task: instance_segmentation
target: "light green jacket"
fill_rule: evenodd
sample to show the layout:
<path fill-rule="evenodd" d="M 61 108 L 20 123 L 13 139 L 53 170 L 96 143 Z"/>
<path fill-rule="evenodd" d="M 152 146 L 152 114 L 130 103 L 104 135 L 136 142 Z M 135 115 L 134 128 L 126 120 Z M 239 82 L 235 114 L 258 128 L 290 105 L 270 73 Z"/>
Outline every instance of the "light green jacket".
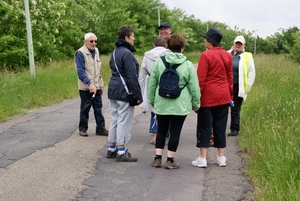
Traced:
<path fill-rule="evenodd" d="M 161 115 L 173 115 L 184 116 L 188 114 L 192 111 L 192 108 L 198 109 L 200 106 L 200 90 L 197 76 L 195 68 L 192 62 L 189 61 L 183 54 L 179 53 L 174 53 L 169 50 L 166 54 L 166 61 L 172 65 L 177 64 L 181 64 L 176 70 L 179 76 L 179 87 L 182 88 L 187 82 L 187 84 L 182 91 L 179 97 L 175 99 L 173 99 L 162 97 L 158 94 L 159 88 L 159 81 L 162 74 L 165 69 L 165 66 L 161 59 L 157 59 L 152 68 L 149 82 L 148 87 L 148 102 L 152 105 L 154 105 L 154 113 Z"/>

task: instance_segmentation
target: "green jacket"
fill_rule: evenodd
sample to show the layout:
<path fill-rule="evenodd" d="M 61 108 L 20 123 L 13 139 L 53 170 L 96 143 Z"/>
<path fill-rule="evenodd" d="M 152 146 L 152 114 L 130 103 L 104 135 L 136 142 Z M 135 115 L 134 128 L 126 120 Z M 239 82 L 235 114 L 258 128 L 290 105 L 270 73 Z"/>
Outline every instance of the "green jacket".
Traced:
<path fill-rule="evenodd" d="M 172 65 L 177 64 L 181 64 L 176 70 L 179 76 L 179 87 L 183 87 L 187 82 L 187 84 L 182 91 L 179 97 L 175 99 L 173 99 L 162 97 L 158 94 L 159 86 L 159 81 L 162 74 L 165 69 L 165 66 L 161 59 L 157 59 L 152 68 L 149 82 L 148 87 L 148 102 L 152 105 L 154 105 L 154 113 L 161 115 L 173 115 L 184 116 L 188 114 L 192 111 L 192 108 L 198 109 L 200 106 L 200 90 L 197 76 L 196 71 L 194 66 L 183 54 L 179 53 L 174 53 L 169 50 L 166 54 L 166 61 Z"/>

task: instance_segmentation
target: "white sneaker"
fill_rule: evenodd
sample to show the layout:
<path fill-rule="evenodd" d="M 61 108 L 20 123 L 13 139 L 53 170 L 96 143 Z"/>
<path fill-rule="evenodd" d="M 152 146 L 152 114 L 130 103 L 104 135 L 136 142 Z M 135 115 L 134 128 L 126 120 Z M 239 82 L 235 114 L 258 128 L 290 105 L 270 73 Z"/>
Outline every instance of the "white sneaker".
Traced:
<path fill-rule="evenodd" d="M 226 157 L 224 156 L 221 157 L 217 156 L 217 163 L 219 166 L 220 167 L 226 167 Z"/>
<path fill-rule="evenodd" d="M 194 161 L 193 160 L 191 164 L 194 166 L 201 168 L 206 168 L 207 166 L 207 160 L 205 158 L 197 157 Z"/>

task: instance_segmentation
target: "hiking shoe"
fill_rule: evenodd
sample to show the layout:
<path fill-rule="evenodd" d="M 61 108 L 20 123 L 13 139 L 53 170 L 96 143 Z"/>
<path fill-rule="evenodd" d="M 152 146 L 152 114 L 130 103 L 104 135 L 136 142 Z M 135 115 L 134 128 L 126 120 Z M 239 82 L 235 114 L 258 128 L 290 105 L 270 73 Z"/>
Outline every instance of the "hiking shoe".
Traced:
<path fill-rule="evenodd" d="M 220 167 L 226 167 L 226 157 L 224 156 L 221 157 L 217 156 L 217 163 L 219 166 Z"/>
<path fill-rule="evenodd" d="M 107 150 L 107 156 L 105 157 L 110 158 L 116 158 L 117 154 L 117 150 L 118 152 L 117 148 L 115 151 Z"/>
<path fill-rule="evenodd" d="M 135 162 L 139 159 L 137 157 L 133 157 L 128 151 L 129 150 L 125 150 L 125 153 L 123 154 L 117 154 L 116 159 L 117 162 Z"/>
<path fill-rule="evenodd" d="M 179 167 L 179 163 L 175 162 L 176 161 L 170 162 L 172 161 L 167 161 L 165 165 L 165 169 L 178 169 Z"/>
<path fill-rule="evenodd" d="M 88 137 L 87 131 L 79 131 L 79 135 L 83 137 Z"/>
<path fill-rule="evenodd" d="M 159 168 L 161 167 L 161 162 L 162 164 L 161 159 L 154 159 L 152 163 L 150 164 L 154 167 Z"/>
<path fill-rule="evenodd" d="M 205 158 L 197 157 L 194 161 L 193 160 L 191 164 L 194 166 L 201 168 L 206 168 L 207 166 L 207 160 Z"/>
<path fill-rule="evenodd" d="M 108 133 L 110 133 L 106 130 L 103 131 L 94 133 L 96 134 L 94 135 L 104 136 L 108 136 Z"/>
<path fill-rule="evenodd" d="M 230 133 L 228 133 L 228 136 L 237 136 L 239 131 L 237 130 L 232 129 Z"/>

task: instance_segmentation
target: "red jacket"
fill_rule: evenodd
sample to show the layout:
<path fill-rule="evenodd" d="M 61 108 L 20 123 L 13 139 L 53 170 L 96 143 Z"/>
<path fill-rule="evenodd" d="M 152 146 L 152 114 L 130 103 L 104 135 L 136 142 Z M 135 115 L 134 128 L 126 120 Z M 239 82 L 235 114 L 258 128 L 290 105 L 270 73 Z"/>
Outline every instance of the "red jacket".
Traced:
<path fill-rule="evenodd" d="M 221 105 L 228 104 L 233 100 L 233 86 L 232 63 L 232 56 L 226 51 L 219 46 L 215 46 L 215 47 L 203 52 L 200 57 L 198 64 L 197 72 L 201 94 L 201 107 L 209 107 Z"/>

